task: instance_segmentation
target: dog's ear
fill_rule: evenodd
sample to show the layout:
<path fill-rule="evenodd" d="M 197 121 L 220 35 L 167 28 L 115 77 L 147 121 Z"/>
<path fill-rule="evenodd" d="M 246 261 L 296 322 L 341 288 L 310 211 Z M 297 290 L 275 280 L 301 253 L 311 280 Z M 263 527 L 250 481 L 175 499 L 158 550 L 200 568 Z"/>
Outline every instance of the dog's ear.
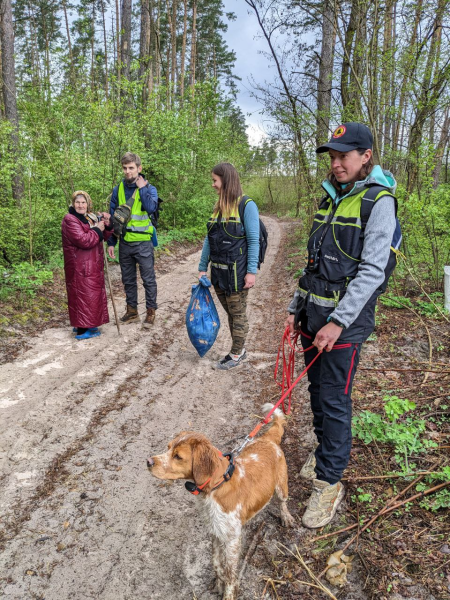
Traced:
<path fill-rule="evenodd" d="M 201 437 L 192 440 L 192 471 L 194 480 L 197 485 L 201 485 L 214 474 L 214 472 L 218 467 L 219 460 L 216 451 L 208 439 Z"/>

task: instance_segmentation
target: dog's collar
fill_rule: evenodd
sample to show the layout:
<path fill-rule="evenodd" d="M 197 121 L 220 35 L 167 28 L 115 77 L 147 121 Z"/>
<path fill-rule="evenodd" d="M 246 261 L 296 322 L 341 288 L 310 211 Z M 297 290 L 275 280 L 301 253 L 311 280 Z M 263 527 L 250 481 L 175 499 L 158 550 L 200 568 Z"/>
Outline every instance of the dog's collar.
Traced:
<path fill-rule="evenodd" d="M 222 454 L 222 452 L 218 451 L 219 455 L 219 458 L 228 458 L 229 464 L 225 472 L 222 476 L 221 480 L 218 481 L 211 490 L 212 491 L 217 489 L 226 482 L 230 480 L 234 472 L 235 468 L 235 453 L 230 453 Z M 197 486 L 195 482 L 187 481 L 185 483 L 185 488 L 191 493 L 196 496 L 200 494 L 208 483 L 213 479 L 214 474 L 205 482 L 201 485 Z"/>

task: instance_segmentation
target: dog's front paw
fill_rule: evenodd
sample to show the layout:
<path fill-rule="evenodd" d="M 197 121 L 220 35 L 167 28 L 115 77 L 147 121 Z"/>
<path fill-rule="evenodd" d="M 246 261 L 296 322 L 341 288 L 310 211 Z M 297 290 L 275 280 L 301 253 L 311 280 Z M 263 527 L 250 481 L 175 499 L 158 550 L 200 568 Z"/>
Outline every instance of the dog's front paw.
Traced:
<path fill-rule="evenodd" d="M 294 527 L 295 523 L 295 520 L 293 516 L 286 510 L 281 512 L 281 522 L 282 526 L 286 528 L 290 528 Z"/>

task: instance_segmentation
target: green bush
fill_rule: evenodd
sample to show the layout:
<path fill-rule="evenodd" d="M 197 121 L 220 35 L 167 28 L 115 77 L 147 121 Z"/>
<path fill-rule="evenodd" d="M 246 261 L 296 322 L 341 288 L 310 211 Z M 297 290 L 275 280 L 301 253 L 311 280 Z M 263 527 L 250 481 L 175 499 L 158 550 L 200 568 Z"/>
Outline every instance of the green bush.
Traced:
<path fill-rule="evenodd" d="M 52 271 L 45 269 L 39 261 L 32 265 L 28 263 L 20 263 L 9 270 L 3 270 L 2 275 L 2 284 L 0 287 L 0 300 L 5 301 L 12 297 L 22 306 L 36 296 L 36 290 L 45 283 L 53 280 L 53 275 Z"/>

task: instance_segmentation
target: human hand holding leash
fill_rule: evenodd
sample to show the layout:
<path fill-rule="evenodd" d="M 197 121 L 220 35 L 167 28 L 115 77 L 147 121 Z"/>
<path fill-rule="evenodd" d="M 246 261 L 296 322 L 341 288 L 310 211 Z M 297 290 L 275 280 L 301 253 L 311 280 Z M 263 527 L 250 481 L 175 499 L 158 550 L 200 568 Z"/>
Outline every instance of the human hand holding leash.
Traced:
<path fill-rule="evenodd" d="M 312 345 L 316 347 L 318 351 L 326 350 L 327 352 L 331 351 L 335 343 L 340 336 L 342 332 L 342 328 L 334 323 L 330 322 L 320 329 L 313 340 Z"/>
<path fill-rule="evenodd" d="M 289 331 L 291 336 L 293 336 L 295 333 L 295 328 L 294 324 L 295 316 L 294 314 L 289 314 L 285 322 L 284 327 L 289 327 Z"/>

